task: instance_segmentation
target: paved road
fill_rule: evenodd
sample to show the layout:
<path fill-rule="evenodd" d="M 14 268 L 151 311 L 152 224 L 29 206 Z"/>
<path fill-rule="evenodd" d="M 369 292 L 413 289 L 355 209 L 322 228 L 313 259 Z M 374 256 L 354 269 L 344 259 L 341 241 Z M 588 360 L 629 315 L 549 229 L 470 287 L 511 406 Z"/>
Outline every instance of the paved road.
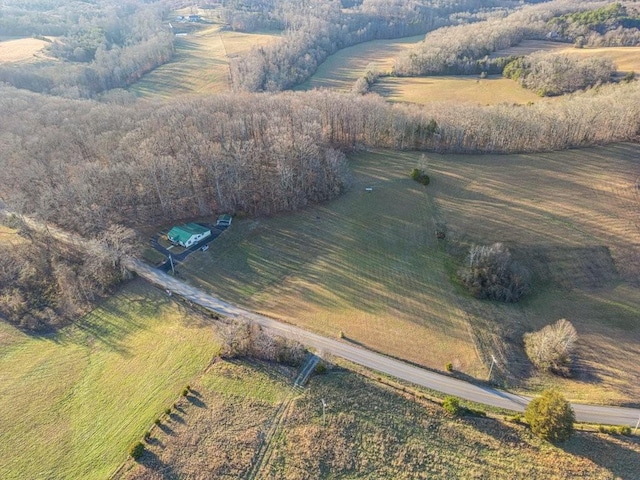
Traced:
<path fill-rule="evenodd" d="M 420 368 L 350 344 L 316 334 L 231 305 L 205 293 L 136 259 L 129 259 L 126 267 L 149 281 L 182 296 L 195 303 L 226 316 L 248 319 L 284 337 L 296 340 L 319 351 L 323 351 L 385 374 L 428 388 L 482 404 L 519 411 L 523 411 L 530 398 L 490 388 L 472 384 Z M 583 422 L 635 426 L 640 416 L 640 409 L 573 404 L 577 419 Z"/>

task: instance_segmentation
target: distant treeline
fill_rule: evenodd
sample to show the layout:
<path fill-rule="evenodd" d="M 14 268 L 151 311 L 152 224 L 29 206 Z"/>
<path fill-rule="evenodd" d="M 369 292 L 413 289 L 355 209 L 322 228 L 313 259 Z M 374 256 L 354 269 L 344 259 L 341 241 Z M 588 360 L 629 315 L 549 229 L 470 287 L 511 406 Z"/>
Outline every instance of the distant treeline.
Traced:
<path fill-rule="evenodd" d="M 90 97 L 109 89 L 125 87 L 137 81 L 141 76 L 168 61 L 174 53 L 174 37 L 168 26 L 162 23 L 166 10 L 161 1 L 143 2 L 118 2 L 114 0 L 98 0 L 88 7 L 86 3 L 73 1 L 61 2 L 28 0 L 19 2 L 8 0 L 8 5 L 0 18 L 2 22 L 14 22 L 11 27 L 2 23 L 12 34 L 53 35 L 58 37 L 47 48 L 47 53 L 59 61 L 43 61 L 26 64 L 0 64 L 0 81 L 31 91 L 75 97 Z"/>
<path fill-rule="evenodd" d="M 366 41 L 402 37 L 421 34 L 452 23 L 476 21 L 494 9 L 513 8 L 522 3 L 513 1 L 445 0 L 412 0 L 404 2 L 389 2 L 385 0 L 364 0 L 360 2 L 349 2 L 347 6 L 327 0 L 308 0 L 304 2 L 278 2 L 276 7 L 270 2 L 257 2 L 252 8 L 260 10 L 263 18 L 275 19 L 286 28 L 282 39 L 272 45 L 256 48 L 246 55 L 237 58 L 231 63 L 232 80 L 236 89 L 251 91 L 278 91 L 290 88 L 308 79 L 328 56 L 340 49 Z"/>
<path fill-rule="evenodd" d="M 137 103 L 129 107 L 47 97 L 13 89 L 0 89 L 0 141 L 3 153 L 0 159 L 0 197 L 12 208 L 85 234 L 102 231 L 114 223 L 135 226 L 171 221 L 222 211 L 251 214 L 268 214 L 334 198 L 347 187 L 349 181 L 343 152 L 364 147 L 429 150 L 443 152 L 523 152 L 544 151 L 634 139 L 640 131 L 640 83 L 632 82 L 575 94 L 568 99 L 526 106 L 506 106 L 432 105 L 428 106 L 390 105 L 376 95 L 361 96 L 320 91 L 276 94 L 234 94 L 189 98 L 162 104 Z"/>
<path fill-rule="evenodd" d="M 602 7 L 605 2 L 576 2 L 565 0 L 557 0 L 536 5 L 528 6 L 509 14 L 501 11 L 495 12 L 484 21 L 470 24 L 441 28 L 427 35 L 424 42 L 397 59 L 393 74 L 401 76 L 437 75 L 462 75 L 486 73 L 501 73 L 503 69 L 513 58 L 490 57 L 495 52 L 517 45 L 526 39 L 551 40 L 569 42 L 574 42 L 579 46 L 615 46 L 640 44 L 640 31 L 637 23 L 627 16 L 624 21 L 615 15 L 626 15 L 627 9 L 619 4 Z"/>

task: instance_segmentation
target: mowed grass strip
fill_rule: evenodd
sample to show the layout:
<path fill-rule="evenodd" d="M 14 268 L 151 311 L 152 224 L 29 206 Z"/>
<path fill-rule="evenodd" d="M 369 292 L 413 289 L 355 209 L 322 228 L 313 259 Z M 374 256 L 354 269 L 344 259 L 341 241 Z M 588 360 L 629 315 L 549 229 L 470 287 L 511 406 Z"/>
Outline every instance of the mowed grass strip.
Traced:
<path fill-rule="evenodd" d="M 406 51 L 414 48 L 416 44 L 424 40 L 424 35 L 389 40 L 377 40 L 366 42 L 340 50 L 326 59 L 318 68 L 315 74 L 306 82 L 300 85 L 297 89 L 306 90 L 317 88 L 330 88 L 345 91 L 349 91 L 357 79 L 365 74 L 370 67 L 382 72 L 389 72 L 393 66 L 396 58 Z"/>
<path fill-rule="evenodd" d="M 170 405 L 188 382 L 205 368 L 218 348 L 210 330 L 155 289 L 138 280 L 123 289 L 90 314 L 56 334 L 45 336 L 28 336 L 5 324 L 0 324 L 0 415 L 2 460 L 0 464 L 0 477 L 4 479 L 42 478 L 57 479 L 106 479 L 126 458 L 129 445 L 139 439 L 166 407 Z"/>
<path fill-rule="evenodd" d="M 179 94 L 219 93 L 230 90 L 229 58 L 244 53 L 257 46 L 268 44 L 278 38 L 279 32 L 245 33 L 222 30 L 219 24 L 182 36 L 176 37 L 175 44 L 176 51 L 173 59 L 145 76 L 129 89 L 137 95 L 144 98 L 169 98 Z"/>
<path fill-rule="evenodd" d="M 335 338 L 342 331 L 347 340 L 430 367 L 442 369 L 446 362 L 453 362 L 458 368 L 472 375 L 486 374 L 486 369 L 476 354 L 464 312 L 457 308 L 445 263 L 448 258 L 435 237 L 434 206 L 426 188 L 409 178 L 409 171 L 421 163 L 415 156 L 388 152 L 374 152 L 357 155 L 352 160 L 354 179 L 352 189 L 336 201 L 295 213 L 279 215 L 268 219 L 238 221 L 211 245 L 209 251 L 195 253 L 178 269 L 194 284 L 227 300 Z"/>

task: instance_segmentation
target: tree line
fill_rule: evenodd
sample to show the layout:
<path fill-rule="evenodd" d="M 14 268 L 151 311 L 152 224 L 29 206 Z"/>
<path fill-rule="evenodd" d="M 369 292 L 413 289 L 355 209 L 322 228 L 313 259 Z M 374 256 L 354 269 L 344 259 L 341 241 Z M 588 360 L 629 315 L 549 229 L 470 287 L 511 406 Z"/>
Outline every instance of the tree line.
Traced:
<path fill-rule="evenodd" d="M 640 83 L 607 85 L 554 102 L 524 106 L 416 105 L 390 105 L 377 95 L 363 96 L 324 91 L 289 92 L 273 95 L 245 93 L 186 98 L 160 104 L 139 102 L 128 106 L 47 97 L 10 88 L 0 89 L 0 139 L 3 155 L 0 160 L 0 197 L 13 209 L 83 233 L 102 231 L 113 223 L 135 226 L 160 223 L 225 211 L 250 214 L 269 214 L 335 198 L 350 184 L 343 152 L 362 147 L 425 150 L 444 152 L 527 152 L 552 150 L 634 139 L 640 130 Z"/>
<path fill-rule="evenodd" d="M 419 0 L 392 3 L 378 0 L 365 0 L 345 9 L 340 3 L 326 0 L 307 0 L 301 4 L 297 2 L 281 2 L 272 13 L 286 28 L 281 40 L 271 45 L 256 48 L 247 54 L 234 59 L 231 64 L 231 74 L 234 87 L 239 90 L 254 91 L 279 91 L 290 88 L 308 79 L 328 56 L 340 49 L 371 40 L 403 37 L 422 34 L 451 23 L 470 20 L 459 14 L 463 11 L 474 13 L 496 8 L 512 8 L 520 2 L 502 1 L 480 2 L 476 0 L 441 0 L 437 1 Z"/>
<path fill-rule="evenodd" d="M 50 17 L 58 15 L 62 17 L 55 30 L 58 36 L 46 50 L 59 61 L 43 61 L 26 64 L 0 64 L 0 81 L 36 92 L 60 95 L 74 98 L 91 97 L 110 89 L 125 87 L 137 81 L 141 76 L 168 61 L 174 54 L 174 35 L 163 21 L 167 11 L 160 1 L 145 3 L 128 2 L 124 4 L 110 0 L 99 0 L 90 8 L 83 2 L 42 3 L 28 2 L 20 8 L 40 8 L 39 14 L 19 11 L 13 3 L 9 10 L 11 18 L 29 16 L 35 18 L 30 24 L 34 25 L 41 18 L 42 29 L 37 29 L 38 35 L 51 34 L 47 21 Z M 79 3 L 78 10 L 72 9 Z"/>

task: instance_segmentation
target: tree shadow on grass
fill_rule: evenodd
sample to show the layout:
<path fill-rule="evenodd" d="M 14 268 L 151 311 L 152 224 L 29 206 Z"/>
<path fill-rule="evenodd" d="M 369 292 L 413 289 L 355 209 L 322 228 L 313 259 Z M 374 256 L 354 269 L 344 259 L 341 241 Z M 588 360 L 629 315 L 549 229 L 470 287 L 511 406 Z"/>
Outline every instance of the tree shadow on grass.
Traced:
<path fill-rule="evenodd" d="M 162 461 L 155 452 L 146 449 L 141 458 L 137 460 L 137 463 L 147 470 L 161 475 L 162 479 L 171 480 L 180 478 L 178 474 L 175 471 L 173 466 Z"/>
<path fill-rule="evenodd" d="M 602 435 L 579 432 L 572 438 L 559 446 L 568 453 L 585 458 L 606 469 L 616 477 L 625 480 L 637 480 L 640 475 L 640 438 L 636 437 L 611 436 L 607 437 Z"/>
<path fill-rule="evenodd" d="M 161 431 L 167 435 L 174 436 L 175 436 L 175 431 L 170 427 L 165 424 L 160 424 L 156 426 L 161 430 Z"/>
<path fill-rule="evenodd" d="M 197 407 L 201 408 L 205 408 L 207 407 L 206 403 L 199 398 L 193 395 L 188 395 L 186 398 L 191 404 Z"/>

